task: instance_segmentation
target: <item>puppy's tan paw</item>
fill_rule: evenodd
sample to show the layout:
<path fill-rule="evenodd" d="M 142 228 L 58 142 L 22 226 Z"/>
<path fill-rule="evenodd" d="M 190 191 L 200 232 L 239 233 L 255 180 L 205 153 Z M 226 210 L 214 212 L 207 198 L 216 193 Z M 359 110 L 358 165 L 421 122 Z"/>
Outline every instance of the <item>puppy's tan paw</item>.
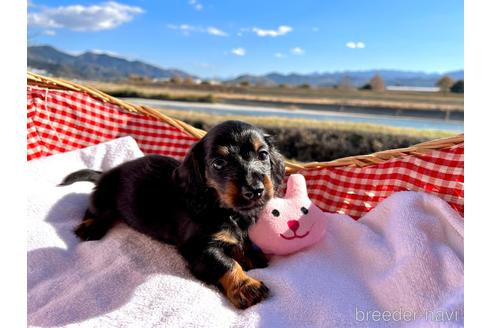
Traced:
<path fill-rule="evenodd" d="M 248 276 L 236 261 L 234 267 L 223 275 L 219 281 L 223 290 L 225 295 L 234 306 L 240 309 L 245 309 L 260 302 L 269 296 L 269 290 L 264 283 L 260 281 Z"/>
<path fill-rule="evenodd" d="M 228 298 L 231 302 L 235 306 L 240 309 L 245 309 L 251 306 L 260 302 L 264 299 L 268 297 L 269 290 L 263 282 L 257 280 L 250 278 L 252 279 L 247 280 L 231 294 Z"/>

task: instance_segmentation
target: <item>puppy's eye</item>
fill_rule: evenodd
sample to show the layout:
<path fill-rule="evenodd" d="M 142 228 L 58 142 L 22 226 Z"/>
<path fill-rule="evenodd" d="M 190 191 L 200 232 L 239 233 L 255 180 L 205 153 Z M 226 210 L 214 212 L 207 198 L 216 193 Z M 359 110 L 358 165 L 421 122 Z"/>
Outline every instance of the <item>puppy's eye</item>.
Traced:
<path fill-rule="evenodd" d="M 221 170 L 226 166 L 227 162 L 225 160 L 221 159 L 217 159 L 213 161 L 212 166 L 213 168 L 217 170 Z"/>
<path fill-rule="evenodd" d="M 306 215 L 307 214 L 309 213 L 308 209 L 304 207 L 301 207 L 301 209 L 302 213 Z"/>
<path fill-rule="evenodd" d="M 276 217 L 278 217 L 280 214 L 278 210 L 274 209 L 272 212 L 272 215 Z"/>
<path fill-rule="evenodd" d="M 268 159 L 269 155 L 269 153 L 265 150 L 263 150 L 259 152 L 258 156 L 259 160 L 263 160 L 261 161 Z"/>

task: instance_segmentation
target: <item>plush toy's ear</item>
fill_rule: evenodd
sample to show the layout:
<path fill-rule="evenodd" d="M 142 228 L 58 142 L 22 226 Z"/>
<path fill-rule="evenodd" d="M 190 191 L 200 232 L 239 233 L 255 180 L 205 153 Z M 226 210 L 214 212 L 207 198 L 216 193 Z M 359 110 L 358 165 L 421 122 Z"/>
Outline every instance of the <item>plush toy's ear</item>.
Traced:
<path fill-rule="evenodd" d="M 285 196 L 285 198 L 294 198 L 302 196 L 308 196 L 307 192 L 306 183 L 304 176 L 300 174 L 293 174 L 289 176 L 287 184 L 287 188 Z"/>

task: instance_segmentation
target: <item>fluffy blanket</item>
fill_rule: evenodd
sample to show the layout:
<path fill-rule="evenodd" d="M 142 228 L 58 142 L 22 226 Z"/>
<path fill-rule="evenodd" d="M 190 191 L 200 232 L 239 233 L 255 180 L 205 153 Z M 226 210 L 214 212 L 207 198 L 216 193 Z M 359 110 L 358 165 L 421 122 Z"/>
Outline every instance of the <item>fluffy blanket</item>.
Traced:
<path fill-rule="evenodd" d="M 184 262 L 173 247 L 153 240 L 120 223 L 100 241 L 79 242 L 71 231 L 79 223 L 88 203 L 88 196 L 93 186 L 86 181 L 65 187 L 56 187 L 66 174 L 84 167 L 104 170 L 123 162 L 143 155 L 132 138 L 128 137 L 78 151 L 53 156 L 29 162 L 27 170 L 29 184 L 28 195 L 28 326 L 137 327 L 290 327 L 443 326 L 463 326 L 463 220 L 444 201 L 424 193 L 405 192 L 393 194 L 357 222 L 344 215 L 330 214 L 327 236 L 311 248 L 289 256 L 272 258 L 268 268 L 249 271 L 250 275 L 264 281 L 271 290 L 271 298 L 244 311 L 234 309 L 219 291 L 194 279 L 187 270 Z"/>

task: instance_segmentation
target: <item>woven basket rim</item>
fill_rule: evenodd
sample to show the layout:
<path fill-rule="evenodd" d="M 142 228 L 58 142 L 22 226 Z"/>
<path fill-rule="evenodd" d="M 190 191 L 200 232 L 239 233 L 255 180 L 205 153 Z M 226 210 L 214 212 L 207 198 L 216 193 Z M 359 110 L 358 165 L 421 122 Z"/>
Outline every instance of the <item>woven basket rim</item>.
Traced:
<path fill-rule="evenodd" d="M 351 156 L 324 162 L 294 163 L 286 160 L 286 170 L 288 175 L 303 170 L 309 170 L 332 167 L 345 167 L 349 166 L 358 167 L 363 167 L 382 163 L 395 158 L 410 155 L 422 155 L 432 150 L 448 148 L 460 144 L 464 143 L 464 134 L 462 133 L 454 136 L 428 141 L 404 148 L 386 150 L 366 155 Z M 126 110 L 133 112 L 138 112 L 161 120 L 192 136 L 201 139 L 207 132 L 194 127 L 180 120 L 169 117 L 158 110 L 144 105 L 135 105 L 112 96 L 93 88 L 59 78 L 48 77 L 30 72 L 27 72 L 27 81 L 28 85 L 36 86 L 51 89 L 57 89 L 81 92 L 85 93 L 99 100 L 116 105 Z"/>

